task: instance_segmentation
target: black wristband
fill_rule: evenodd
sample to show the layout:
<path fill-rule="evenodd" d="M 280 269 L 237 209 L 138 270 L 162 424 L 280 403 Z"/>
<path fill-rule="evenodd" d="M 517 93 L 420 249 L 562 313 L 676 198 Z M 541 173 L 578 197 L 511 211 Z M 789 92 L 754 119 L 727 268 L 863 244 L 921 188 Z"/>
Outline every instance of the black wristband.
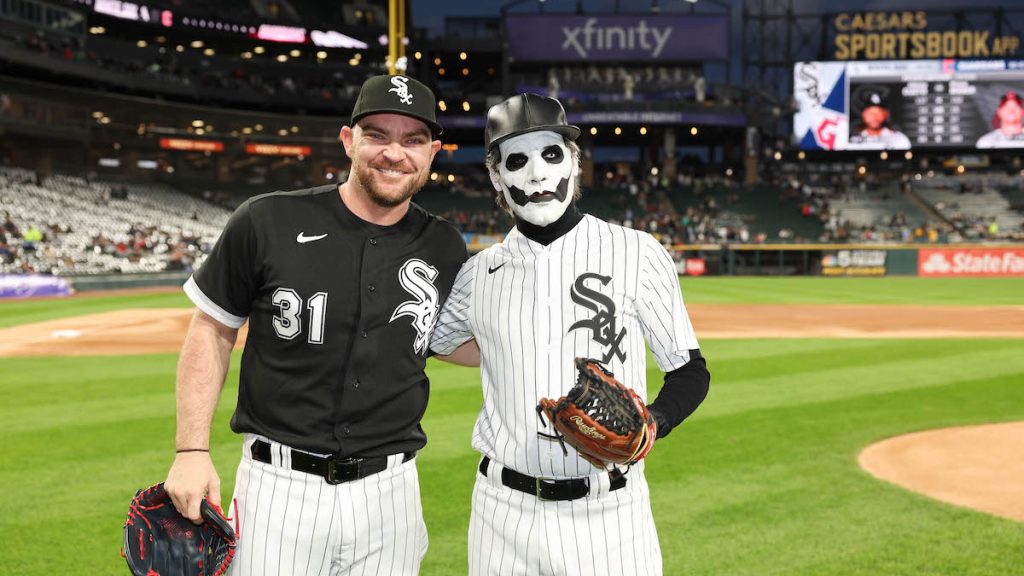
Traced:
<path fill-rule="evenodd" d="M 192 448 L 188 449 L 180 449 L 176 450 L 177 454 L 189 452 L 209 452 L 209 449 L 195 448 Z"/>

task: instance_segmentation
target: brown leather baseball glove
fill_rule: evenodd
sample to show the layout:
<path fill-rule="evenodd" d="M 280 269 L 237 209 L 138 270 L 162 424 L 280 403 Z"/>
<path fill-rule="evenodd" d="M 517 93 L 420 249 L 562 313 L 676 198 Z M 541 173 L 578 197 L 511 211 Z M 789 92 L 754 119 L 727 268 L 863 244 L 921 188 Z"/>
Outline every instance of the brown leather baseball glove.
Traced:
<path fill-rule="evenodd" d="M 583 457 L 599 468 L 605 468 L 610 464 L 632 465 L 645 457 L 652 448 L 656 435 L 656 423 L 643 401 L 634 391 L 615 379 L 612 373 L 596 360 L 576 357 L 575 362 L 578 373 L 577 383 L 566 395 L 556 400 L 545 398 L 540 400 L 537 411 L 551 422 L 557 433 L 548 437 L 557 439 L 572 446 Z"/>

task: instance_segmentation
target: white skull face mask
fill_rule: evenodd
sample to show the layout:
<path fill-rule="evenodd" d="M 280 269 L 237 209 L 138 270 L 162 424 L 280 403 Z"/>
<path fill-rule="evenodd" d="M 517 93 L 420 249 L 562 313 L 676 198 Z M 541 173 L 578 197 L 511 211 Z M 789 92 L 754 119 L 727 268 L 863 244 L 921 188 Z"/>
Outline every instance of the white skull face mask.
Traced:
<path fill-rule="evenodd" d="M 496 189 L 501 192 L 516 216 L 537 226 L 546 226 L 559 219 L 572 201 L 578 172 L 574 159 L 562 136 L 554 131 L 539 131 L 518 135 L 499 144 L 501 159 L 497 174 L 491 174 L 492 181 Z"/>

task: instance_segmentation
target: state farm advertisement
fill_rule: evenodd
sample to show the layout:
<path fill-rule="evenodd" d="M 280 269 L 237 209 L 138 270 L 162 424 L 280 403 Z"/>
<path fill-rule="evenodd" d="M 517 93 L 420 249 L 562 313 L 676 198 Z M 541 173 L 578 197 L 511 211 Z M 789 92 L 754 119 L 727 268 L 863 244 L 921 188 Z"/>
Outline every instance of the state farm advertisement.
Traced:
<path fill-rule="evenodd" d="M 973 248 L 969 249 L 920 249 L 918 261 L 918 275 L 930 277 L 950 277 L 954 276 L 971 277 L 1024 276 L 1024 248 Z"/>

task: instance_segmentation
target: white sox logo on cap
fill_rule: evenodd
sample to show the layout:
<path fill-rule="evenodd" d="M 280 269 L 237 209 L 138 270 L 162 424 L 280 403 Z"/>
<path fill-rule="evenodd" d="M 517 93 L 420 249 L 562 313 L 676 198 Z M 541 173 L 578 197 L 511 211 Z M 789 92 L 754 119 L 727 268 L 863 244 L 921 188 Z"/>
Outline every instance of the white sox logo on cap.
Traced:
<path fill-rule="evenodd" d="M 407 105 L 412 105 L 412 95 L 409 91 L 407 83 L 408 82 L 408 78 L 401 76 L 395 76 L 390 79 L 392 84 L 394 87 L 389 90 L 389 92 L 395 92 L 401 102 Z"/>

